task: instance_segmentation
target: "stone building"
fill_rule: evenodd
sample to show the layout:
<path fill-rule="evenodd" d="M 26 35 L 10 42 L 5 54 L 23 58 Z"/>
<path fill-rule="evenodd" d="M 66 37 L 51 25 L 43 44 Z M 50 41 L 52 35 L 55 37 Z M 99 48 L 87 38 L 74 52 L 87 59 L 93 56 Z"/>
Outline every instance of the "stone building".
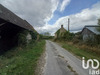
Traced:
<path fill-rule="evenodd" d="M 93 26 L 85 26 L 82 31 L 81 33 L 82 35 L 83 40 L 85 41 L 89 39 L 93 40 L 92 41 L 96 40 L 96 36 L 100 36 L 100 31 L 98 31 L 98 28 L 100 28 L 100 26 L 95 26 L 91 25 Z"/>
<path fill-rule="evenodd" d="M 63 34 L 67 31 L 63 26 L 62 24 L 61 27 L 61 28 L 56 31 L 55 34 L 55 38 L 59 38 L 59 37 L 63 36 Z"/>

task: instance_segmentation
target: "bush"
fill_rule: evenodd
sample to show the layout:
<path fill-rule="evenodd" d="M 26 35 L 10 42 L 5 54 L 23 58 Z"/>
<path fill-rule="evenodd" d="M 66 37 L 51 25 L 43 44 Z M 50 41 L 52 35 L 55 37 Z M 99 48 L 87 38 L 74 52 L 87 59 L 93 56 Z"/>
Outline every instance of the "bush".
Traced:
<path fill-rule="evenodd" d="M 92 46 L 96 46 L 100 44 L 100 35 L 95 35 L 94 38 L 88 38 L 85 42 L 85 44 Z"/>
<path fill-rule="evenodd" d="M 36 32 L 30 32 L 32 31 L 28 32 L 31 34 L 33 40 L 36 40 L 37 38 L 38 33 Z"/>
<path fill-rule="evenodd" d="M 23 31 L 21 31 L 18 35 L 18 45 L 21 46 L 26 46 L 27 45 L 27 41 L 26 37 L 29 31 L 25 30 Z"/>
<path fill-rule="evenodd" d="M 74 33 L 71 33 L 67 31 L 60 34 L 59 30 L 60 31 L 59 29 L 57 32 L 57 38 L 54 39 L 54 41 L 58 40 L 61 41 L 69 41 L 73 39 L 75 35 Z"/>
<path fill-rule="evenodd" d="M 73 42 L 73 44 L 76 44 L 80 42 L 79 39 L 74 39 Z"/>
<path fill-rule="evenodd" d="M 98 44 L 100 44 L 100 35 L 95 36 L 96 38 L 97 45 Z"/>
<path fill-rule="evenodd" d="M 61 38 L 64 40 L 68 41 L 73 39 L 74 35 L 74 34 L 67 31 L 64 33 L 63 34 Z"/>
<path fill-rule="evenodd" d="M 17 36 L 18 36 L 18 45 L 22 47 L 27 45 L 28 42 L 27 43 L 27 38 L 25 37 L 29 34 L 28 33 L 31 35 L 32 39 L 32 40 L 29 41 L 29 43 L 34 42 L 36 41 L 37 37 L 37 32 L 27 31 L 29 30 L 25 30 L 21 31 Z"/>

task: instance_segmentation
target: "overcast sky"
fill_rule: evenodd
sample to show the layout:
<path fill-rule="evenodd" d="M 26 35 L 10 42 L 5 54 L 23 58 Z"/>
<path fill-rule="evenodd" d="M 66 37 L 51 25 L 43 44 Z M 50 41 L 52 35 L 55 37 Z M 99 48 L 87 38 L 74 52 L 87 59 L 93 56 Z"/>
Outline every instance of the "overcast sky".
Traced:
<path fill-rule="evenodd" d="M 70 31 L 73 32 L 71 31 L 75 32 L 80 30 L 86 25 L 97 25 L 97 19 L 100 18 L 100 0 L 0 0 L 0 4 L 4 5 L 6 7 L 20 17 L 28 21 L 39 33 L 48 32 L 50 32 L 53 36 L 54 34 L 57 30 L 58 29 L 59 29 L 62 24 L 64 25 L 65 29 L 69 29 L 66 27 L 68 27 L 68 23 L 67 21 L 69 17 L 70 19 Z"/>

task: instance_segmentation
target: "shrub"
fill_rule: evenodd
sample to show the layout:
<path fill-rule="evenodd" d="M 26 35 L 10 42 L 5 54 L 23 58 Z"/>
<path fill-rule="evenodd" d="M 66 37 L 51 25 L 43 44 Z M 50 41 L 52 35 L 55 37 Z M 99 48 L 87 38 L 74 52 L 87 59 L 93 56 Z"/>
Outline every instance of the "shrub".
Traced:
<path fill-rule="evenodd" d="M 26 37 L 29 31 L 25 30 L 23 31 L 21 31 L 18 35 L 18 45 L 21 46 L 26 46 L 27 45 L 27 41 Z"/>
<path fill-rule="evenodd" d="M 62 35 L 63 40 L 67 40 L 68 41 L 73 39 L 74 35 L 74 34 L 67 31 L 63 34 L 63 37 Z"/>

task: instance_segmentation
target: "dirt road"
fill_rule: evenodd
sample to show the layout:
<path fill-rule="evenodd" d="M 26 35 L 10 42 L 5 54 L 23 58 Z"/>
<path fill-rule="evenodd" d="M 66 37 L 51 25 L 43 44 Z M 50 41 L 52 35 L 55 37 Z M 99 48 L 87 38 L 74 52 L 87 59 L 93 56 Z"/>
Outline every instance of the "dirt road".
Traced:
<path fill-rule="evenodd" d="M 78 75 L 76 74 L 81 75 L 88 75 L 88 72 L 82 68 L 81 64 L 81 60 L 80 60 L 66 50 L 61 47 L 55 43 L 50 41 L 46 41 L 46 55 L 45 59 L 46 61 L 43 72 L 44 74 L 45 75 Z"/>

